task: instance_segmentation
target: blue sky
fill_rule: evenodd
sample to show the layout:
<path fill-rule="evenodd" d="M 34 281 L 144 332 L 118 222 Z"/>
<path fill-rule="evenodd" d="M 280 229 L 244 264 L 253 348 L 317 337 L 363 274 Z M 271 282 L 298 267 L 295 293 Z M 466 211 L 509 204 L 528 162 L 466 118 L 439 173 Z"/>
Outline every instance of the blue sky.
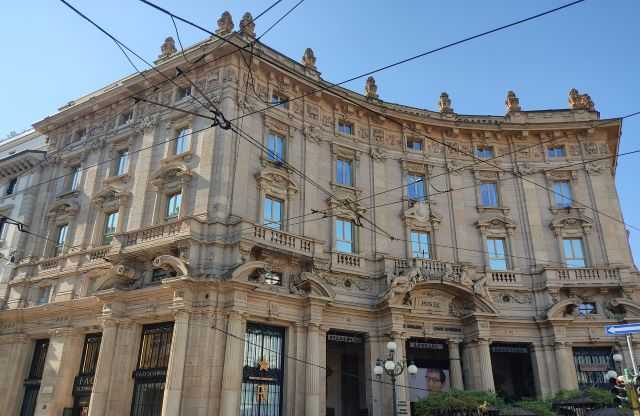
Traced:
<path fill-rule="evenodd" d="M 640 38 L 640 2 L 633 0 L 589 1 L 523 25 L 440 52 L 375 75 L 381 99 L 436 110 L 439 93 L 448 91 L 457 113 L 476 114 L 504 114 L 504 99 L 507 89 L 516 92 L 524 109 L 567 108 L 567 91 L 574 87 L 591 95 L 603 117 L 619 116 L 640 110 L 640 57 L 638 42 Z M 338 82 L 377 67 L 542 11 L 566 3 L 546 0 L 528 1 L 487 0 L 481 1 L 364 1 L 307 0 L 263 39 L 265 43 L 298 60 L 307 46 L 314 49 L 322 76 L 329 81 Z M 0 138 L 12 130 L 19 131 L 49 114 L 65 103 L 130 73 L 131 67 L 110 40 L 57 1 L 22 0 L 3 5 L 3 23 L 0 27 L 4 60 L 0 70 L 3 81 L 0 90 Z M 171 21 L 165 16 L 134 0 L 112 0 L 108 1 L 70 0 L 74 5 L 94 19 L 147 59 L 155 60 L 164 37 L 175 36 Z M 158 4 L 213 30 L 222 11 L 229 9 L 237 25 L 243 13 L 248 10 L 255 15 L 274 1 L 157 0 Z M 640 228 L 640 192 L 634 191 L 640 155 L 621 157 L 617 173 L 617 185 L 626 222 Z M 621 153 L 639 148 L 640 120 L 640 116 L 624 121 Z M 256 32 L 261 33 L 298 0 L 285 0 L 257 22 Z M 180 34 L 185 46 L 204 39 L 207 35 L 179 23 Z M 640 257 L 640 232 L 630 230 L 634 257 Z M 345 86 L 359 91 L 363 90 L 364 79 Z"/>

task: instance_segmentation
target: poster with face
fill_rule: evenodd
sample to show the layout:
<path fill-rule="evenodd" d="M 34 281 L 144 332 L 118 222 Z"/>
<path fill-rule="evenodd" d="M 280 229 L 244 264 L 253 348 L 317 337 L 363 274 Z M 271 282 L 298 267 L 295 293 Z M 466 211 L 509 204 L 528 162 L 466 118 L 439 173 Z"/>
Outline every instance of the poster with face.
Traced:
<path fill-rule="evenodd" d="M 413 402 L 417 401 L 433 392 L 444 392 L 449 390 L 450 386 L 449 369 L 425 368 L 418 368 L 418 373 L 414 376 L 409 376 L 410 386 L 410 401 Z"/>

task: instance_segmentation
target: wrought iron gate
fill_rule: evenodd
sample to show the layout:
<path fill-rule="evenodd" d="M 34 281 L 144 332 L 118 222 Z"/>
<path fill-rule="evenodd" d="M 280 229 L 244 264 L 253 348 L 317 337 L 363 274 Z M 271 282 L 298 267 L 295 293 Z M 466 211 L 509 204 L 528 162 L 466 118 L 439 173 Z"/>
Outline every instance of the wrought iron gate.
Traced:
<path fill-rule="evenodd" d="M 241 406 L 241 416 L 280 416 L 282 409 L 282 398 L 284 367 L 284 329 L 281 328 L 248 323 L 245 338 L 245 344 Z"/>
<path fill-rule="evenodd" d="M 134 392 L 131 412 L 131 416 L 157 416 L 161 415 L 163 397 L 173 331 L 173 322 L 159 324 L 147 325 L 143 327 L 138 366 L 133 375 L 134 381 Z"/>
<path fill-rule="evenodd" d="M 575 347 L 573 350 L 574 359 L 579 387 L 582 388 L 593 386 L 600 387 L 608 387 L 608 382 L 606 375 L 607 371 L 615 368 L 612 356 L 612 351 L 610 347 Z"/>
<path fill-rule="evenodd" d="M 24 383 L 25 391 L 20 414 L 22 416 L 33 416 L 35 412 L 36 402 L 44 369 L 49 343 L 49 339 L 36 341 L 30 369 L 28 377 Z"/>

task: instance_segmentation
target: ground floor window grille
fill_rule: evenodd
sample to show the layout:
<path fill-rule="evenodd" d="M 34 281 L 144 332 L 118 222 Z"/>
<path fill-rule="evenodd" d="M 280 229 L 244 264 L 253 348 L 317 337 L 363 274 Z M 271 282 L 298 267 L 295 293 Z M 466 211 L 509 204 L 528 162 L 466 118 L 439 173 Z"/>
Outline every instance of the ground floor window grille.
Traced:
<path fill-rule="evenodd" d="M 32 361 L 28 377 L 25 381 L 24 385 L 25 389 L 24 396 L 21 409 L 20 416 L 32 416 L 35 414 L 37 398 L 44 369 L 47 352 L 48 350 L 49 340 L 36 340 Z"/>
<path fill-rule="evenodd" d="M 581 389 L 593 386 L 607 388 L 609 384 L 605 373 L 615 368 L 612 358 L 612 351 L 610 347 L 578 347 L 573 349 L 574 360 L 576 369 L 578 385 Z"/>
<path fill-rule="evenodd" d="M 131 416 L 160 416 L 161 414 L 164 390 L 170 353 L 173 330 L 173 322 L 159 324 L 147 325 L 143 327 L 138 366 L 133 374 L 134 382 L 134 389 Z"/>
<path fill-rule="evenodd" d="M 241 416 L 280 416 L 282 409 L 282 398 L 284 367 L 283 363 L 284 345 L 284 329 L 281 328 L 248 323 L 245 336 L 243 376 L 241 404 Z"/>

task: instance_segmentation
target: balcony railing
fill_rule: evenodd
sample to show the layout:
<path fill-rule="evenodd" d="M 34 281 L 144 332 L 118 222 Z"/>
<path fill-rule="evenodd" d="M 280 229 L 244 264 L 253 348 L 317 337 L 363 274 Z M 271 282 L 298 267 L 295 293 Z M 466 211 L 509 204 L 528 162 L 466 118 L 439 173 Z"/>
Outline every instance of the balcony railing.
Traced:
<path fill-rule="evenodd" d="M 93 262 L 98 261 L 103 259 L 110 253 L 111 247 L 110 245 L 104 245 L 106 246 L 95 247 L 97 248 L 89 249 L 87 252 L 87 259 L 89 262 Z"/>
<path fill-rule="evenodd" d="M 172 238 L 189 235 L 190 231 L 190 227 L 187 219 L 177 221 L 144 228 L 130 232 L 124 233 L 117 236 L 123 248 L 129 247 L 161 239 Z"/>
<path fill-rule="evenodd" d="M 616 285 L 620 283 L 622 278 L 620 269 L 613 267 L 593 267 L 589 268 L 546 268 L 544 272 L 545 274 L 547 283 L 566 284 L 581 284 L 593 286 L 602 285 Z"/>
<path fill-rule="evenodd" d="M 336 252 L 332 253 L 331 269 L 335 271 L 358 274 L 362 275 L 366 274 L 365 259 L 361 256 L 357 254 L 350 253 Z"/>
<path fill-rule="evenodd" d="M 491 283 L 494 285 L 505 286 L 511 286 L 511 285 L 515 286 L 519 285 L 518 274 L 514 272 L 508 271 L 494 271 L 490 272 L 489 271 Z"/>
<path fill-rule="evenodd" d="M 415 267 L 421 271 L 420 278 L 422 280 L 446 280 L 461 284 L 463 272 L 463 266 L 459 264 L 431 259 L 415 258 L 411 259 L 396 259 L 394 266 L 396 273 L 402 273 Z"/>
<path fill-rule="evenodd" d="M 273 248 L 282 249 L 311 257 L 315 255 L 315 241 L 309 238 L 303 237 L 255 224 L 253 226 L 253 238 L 258 242 Z"/>

